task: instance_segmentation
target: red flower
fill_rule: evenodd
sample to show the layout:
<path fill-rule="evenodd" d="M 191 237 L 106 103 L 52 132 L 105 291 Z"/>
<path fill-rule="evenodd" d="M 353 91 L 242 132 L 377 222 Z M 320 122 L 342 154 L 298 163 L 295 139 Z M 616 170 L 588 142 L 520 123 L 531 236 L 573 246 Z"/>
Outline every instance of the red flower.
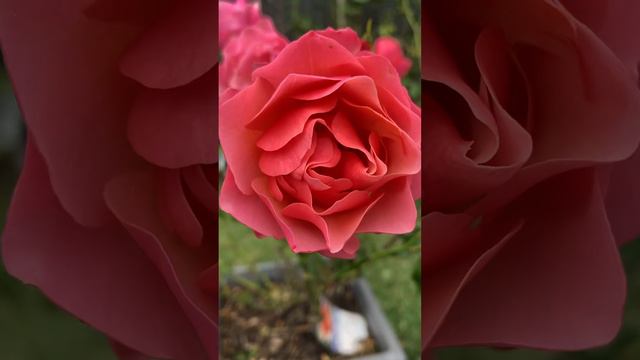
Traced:
<path fill-rule="evenodd" d="M 428 1 L 423 8 L 423 96 L 426 109 L 425 190 L 424 251 L 423 343 L 429 347 L 476 344 L 572 350 L 602 345 L 611 340 L 619 328 L 625 296 L 625 282 L 616 242 L 628 241 L 640 232 L 636 209 L 640 206 L 638 155 L 624 163 L 636 150 L 640 139 L 640 93 L 631 72 L 622 63 L 637 64 L 639 51 L 633 60 L 615 57 L 628 52 L 616 49 L 631 38 L 629 31 L 621 38 L 611 32 L 614 16 L 605 21 L 597 36 L 557 1 L 459 0 L 455 1 Z M 573 0 L 571 8 L 586 17 L 597 17 L 610 3 L 600 1 L 600 9 Z"/>
<path fill-rule="evenodd" d="M 186 359 L 217 359 L 217 286 L 212 286 L 217 278 L 216 213 L 215 202 L 217 178 L 216 107 L 216 4 L 208 0 L 173 1 L 121 0 L 100 0 L 87 9 L 87 0 L 74 0 L 62 2 L 9 0 L 0 4 L 0 37 L 7 65 L 30 132 L 25 165 L 13 199 L 3 239 L 3 258 L 8 271 L 25 282 L 36 285 L 53 301 L 111 338 L 119 349 L 159 358 Z"/>
<path fill-rule="evenodd" d="M 229 168 L 221 192 L 220 207 L 260 234 L 286 239 L 294 252 L 321 252 L 331 256 L 352 257 L 360 244 L 354 234 L 365 232 L 403 233 L 411 231 L 415 226 L 416 214 L 415 204 L 420 166 L 420 112 L 416 105 L 412 103 L 396 72 L 385 58 L 361 50 L 361 39 L 350 29 L 330 30 L 312 31 L 286 46 L 273 62 L 254 71 L 252 84 L 221 105 L 220 112 L 220 140 Z"/>
<path fill-rule="evenodd" d="M 384 36 L 378 38 L 375 42 L 374 46 L 376 54 L 381 55 L 389 59 L 398 72 L 401 77 L 405 76 L 410 70 L 412 63 L 410 59 L 405 56 L 401 45 L 397 39 L 389 36 Z"/>
<path fill-rule="evenodd" d="M 228 42 L 235 36 L 239 34 L 244 29 L 259 22 L 263 18 L 260 9 L 259 2 L 254 2 L 250 0 L 244 0 L 226 1 L 220 0 L 218 6 L 220 20 L 218 30 L 218 43 L 221 48 L 224 48 Z"/>

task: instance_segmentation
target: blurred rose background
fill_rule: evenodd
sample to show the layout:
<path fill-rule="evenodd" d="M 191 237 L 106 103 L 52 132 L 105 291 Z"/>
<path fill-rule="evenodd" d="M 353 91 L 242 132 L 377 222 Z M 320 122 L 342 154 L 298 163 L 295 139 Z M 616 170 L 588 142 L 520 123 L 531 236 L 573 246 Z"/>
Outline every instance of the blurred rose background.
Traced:
<path fill-rule="evenodd" d="M 640 243 L 639 239 L 621 248 L 621 254 L 627 276 L 628 296 L 621 331 L 613 342 L 604 347 L 586 351 L 570 352 L 553 352 L 530 350 L 471 348 L 442 349 L 435 352 L 437 360 L 465 360 L 469 359 L 480 360 L 635 360 L 640 358 Z"/>
<path fill-rule="evenodd" d="M 92 359 L 101 360 L 116 359 L 104 337 L 69 314 L 60 310 L 43 296 L 40 291 L 9 276 L 0 261 L 0 359 L 30 360 L 43 359 L 57 360 Z M 0 57 L 0 233 L 4 225 L 6 213 L 21 166 L 25 135 L 19 109 L 14 96 L 8 76 Z"/>

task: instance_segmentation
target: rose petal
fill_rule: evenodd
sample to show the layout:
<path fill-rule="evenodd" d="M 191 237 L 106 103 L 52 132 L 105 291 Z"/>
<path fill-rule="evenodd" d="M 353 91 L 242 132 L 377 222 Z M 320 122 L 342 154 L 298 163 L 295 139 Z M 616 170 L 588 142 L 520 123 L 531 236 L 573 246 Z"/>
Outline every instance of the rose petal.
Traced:
<path fill-rule="evenodd" d="M 217 42 L 212 40 L 217 37 L 217 3 L 209 0 L 191 0 L 184 2 L 176 2 L 172 8 L 152 26 L 147 28 L 140 38 L 133 43 L 122 56 L 120 63 L 120 68 L 123 73 L 147 87 L 159 89 L 167 89 L 184 85 L 200 77 L 213 68 L 217 61 Z"/>
<path fill-rule="evenodd" d="M 406 75 L 412 66 L 411 60 L 405 57 L 400 42 L 395 38 L 388 36 L 382 36 L 377 38 L 374 44 L 376 54 L 386 57 L 393 65 L 401 77 Z"/>
<path fill-rule="evenodd" d="M 31 141 L 27 147 L 25 165 L 16 190 L 3 236 L 3 260 L 8 272 L 24 281 L 37 286 L 58 305 L 117 341 L 154 357 L 205 359 L 204 351 L 198 342 L 194 331 L 179 305 L 152 263 L 122 228 L 116 225 L 96 229 L 79 226 L 62 208 L 48 181 L 47 166 Z"/>
<path fill-rule="evenodd" d="M 217 118 L 215 96 L 215 84 L 217 80 L 217 70 L 213 69 L 205 76 L 187 85 L 174 89 L 166 90 L 144 89 L 134 102 L 128 125 L 128 137 L 135 151 L 147 160 L 159 166 L 169 168 L 179 168 L 197 164 L 211 164 L 217 161 Z"/>
<path fill-rule="evenodd" d="M 429 344 L 433 345 L 433 339 L 444 322 L 448 313 L 465 285 L 471 281 L 499 252 L 521 228 L 522 224 L 515 223 L 489 229 L 485 227 L 478 229 L 474 226 L 476 219 L 466 214 L 444 215 L 440 213 L 430 213 L 423 219 L 423 232 L 430 235 L 426 237 L 424 249 L 426 249 L 422 263 L 423 273 L 425 277 L 422 291 L 430 295 L 422 298 L 422 309 L 424 320 L 422 324 L 423 349 Z M 484 249 L 480 247 L 494 238 L 500 240 Z"/>
<path fill-rule="evenodd" d="M 334 40 L 341 44 L 341 45 L 354 54 L 357 54 L 361 49 L 362 45 L 362 41 L 358 35 L 354 30 L 350 28 L 334 29 L 330 27 L 326 29 L 318 31 L 316 33 Z"/>
<path fill-rule="evenodd" d="M 89 18 L 83 14 L 88 1 L 80 0 L 66 1 L 63 5 L 50 2 L 27 2 L 19 0 L 11 0 L 0 3 L 0 33 L 5 62 L 10 73 L 23 115 L 33 136 L 47 163 L 53 187 L 64 208 L 81 224 L 97 226 L 110 220 L 110 215 L 102 197 L 104 187 L 109 178 L 125 169 L 137 166 L 138 161 L 126 140 L 125 123 L 132 91 L 132 83 L 119 74 L 115 65 L 122 51 L 129 41 L 137 35 L 138 30 Z"/>
<path fill-rule="evenodd" d="M 454 101 L 453 106 L 457 112 L 463 111 L 468 112 L 469 120 L 465 117 L 459 120 L 469 122 L 467 126 L 472 134 L 473 146 L 470 150 L 469 157 L 480 164 L 487 162 L 494 156 L 498 148 L 498 135 L 494 119 L 489 109 L 479 96 L 465 81 L 462 72 L 436 32 L 431 21 L 424 24 L 425 43 L 430 44 L 422 59 L 422 78 L 428 81 L 423 87 L 423 97 L 432 95 L 433 84 L 439 84 L 437 88 L 438 102 L 445 103 L 450 103 Z M 455 93 L 455 97 L 451 98 L 451 92 Z M 443 91 L 441 87 L 444 87 L 447 91 Z"/>
<path fill-rule="evenodd" d="M 163 276 L 166 283 L 195 329 L 199 340 L 211 358 L 217 353 L 217 311 L 217 303 L 197 285 L 197 280 L 201 274 L 217 261 L 217 244 L 212 241 L 204 241 L 197 252 L 186 246 L 164 226 L 155 204 L 157 203 L 156 180 L 151 173 L 142 172 L 128 173 L 114 179 L 106 186 L 105 197 L 110 208 L 145 253 L 153 262 Z"/>
<path fill-rule="evenodd" d="M 586 28 L 578 25 L 573 46 L 562 48 L 562 59 L 558 59 L 558 55 L 552 55 L 529 49 L 522 52 L 519 56 L 531 85 L 535 106 L 535 125 L 534 150 L 531 161 L 535 162 L 550 159 L 571 159 L 603 161 L 613 161 L 627 158 L 637 148 L 640 131 L 640 123 L 635 119 L 640 110 L 640 94 L 624 69 L 598 39 Z M 555 85 L 552 92 L 546 85 L 552 78 Z M 580 131 L 575 131 L 575 119 L 580 119 Z M 566 141 L 567 130 L 572 132 L 571 141 Z M 575 91 L 575 84 L 583 84 L 580 91 Z M 604 118 L 612 121 L 602 122 Z M 554 60 L 550 62 L 550 55 Z"/>
<path fill-rule="evenodd" d="M 360 245 L 360 242 L 358 238 L 354 236 L 354 237 L 350 238 L 345 245 L 341 251 L 336 253 L 332 253 L 329 251 L 321 251 L 320 253 L 324 256 L 333 258 L 346 259 L 353 259 L 356 257 L 357 251 Z"/>
<path fill-rule="evenodd" d="M 463 289 L 433 341 L 433 346 L 445 346 L 449 344 L 493 344 L 499 346 L 531 347 L 558 350 L 576 350 L 602 345 L 612 340 L 619 329 L 625 297 L 625 279 L 616 244 L 611 234 L 598 184 L 592 170 L 571 172 L 541 185 L 516 204 L 509 212 L 513 216 L 522 216 L 526 221 L 522 229 L 468 285 Z M 504 296 L 504 289 L 509 289 L 508 296 Z"/>
<path fill-rule="evenodd" d="M 400 178 L 387 184 L 382 191 L 383 194 L 379 201 L 366 213 L 358 227 L 357 233 L 378 233 L 401 234 L 410 232 L 416 227 L 417 212 L 409 181 L 407 178 Z"/>
<path fill-rule="evenodd" d="M 638 186 L 638 179 L 640 179 L 640 151 L 636 151 L 633 157 L 629 159 L 614 165 L 610 177 L 605 197 L 608 217 L 614 235 L 617 242 L 621 244 L 637 239 L 640 234 L 640 186 Z"/>
<path fill-rule="evenodd" d="M 340 110 L 345 112 L 346 118 L 351 119 L 358 129 L 365 129 L 374 132 L 380 136 L 387 149 L 387 165 L 389 174 L 402 174 L 406 175 L 416 173 L 420 171 L 421 156 L 420 147 L 409 135 L 388 119 L 385 118 L 368 107 L 351 104 L 344 100 Z"/>
<path fill-rule="evenodd" d="M 263 173 L 269 176 L 276 176 L 289 174 L 298 167 L 311 148 L 314 133 L 313 133 L 316 123 L 323 120 L 317 119 L 312 119 L 305 124 L 303 132 L 296 136 L 287 144 L 283 147 L 275 151 L 266 151 L 261 154 L 259 162 L 259 166 Z"/>
<path fill-rule="evenodd" d="M 282 216 L 283 205 L 275 201 L 269 196 L 268 181 L 262 177 L 254 180 L 252 184 L 255 191 L 269 209 L 273 216 L 280 226 L 291 249 L 296 253 L 313 252 L 321 251 L 326 249 L 326 245 L 322 234 L 312 225 L 306 222 Z"/>
<path fill-rule="evenodd" d="M 215 185 L 207 179 L 203 169 L 201 166 L 190 166 L 192 167 L 187 167 L 180 170 L 184 180 L 191 193 L 199 200 L 200 204 L 210 211 L 213 212 L 217 211 L 215 201 L 211 201 L 217 198 L 217 189 Z"/>
<path fill-rule="evenodd" d="M 233 2 L 225 1 L 218 1 L 218 19 L 223 19 L 219 23 L 218 41 L 220 47 L 224 48 L 229 40 L 244 28 L 258 22 L 262 17 L 260 10 L 260 3 L 242 0 L 237 0 Z"/>
<path fill-rule="evenodd" d="M 309 121 L 311 117 L 317 117 L 332 110 L 336 105 L 337 100 L 335 96 L 330 96 L 322 99 L 310 102 L 295 102 L 287 104 L 277 116 L 277 121 L 262 134 L 256 143 L 257 146 L 263 150 L 272 151 L 280 149 L 303 131 L 305 124 Z M 276 116 L 275 112 L 272 116 Z"/>
<path fill-rule="evenodd" d="M 620 59 L 627 67 L 632 74 L 638 79 L 638 65 L 640 62 L 640 49 L 635 35 L 640 32 L 640 26 L 636 15 L 640 13 L 640 3 L 632 0 L 607 0 L 589 1 L 561 0 L 560 2 L 570 10 L 571 14 L 577 17 L 599 36 L 608 47 L 613 50 Z"/>
<path fill-rule="evenodd" d="M 364 201 L 362 198 L 363 193 L 351 193 L 342 203 L 337 205 L 333 208 L 321 213 L 316 212 L 312 207 L 307 204 L 301 203 L 294 203 L 287 206 L 282 210 L 282 214 L 287 217 L 294 219 L 299 219 L 310 223 L 317 227 L 323 234 L 329 252 L 334 253 L 340 252 L 345 246 L 347 242 L 354 234 L 363 217 L 368 211 L 380 198 L 370 198 L 365 194 L 370 200 L 368 204 L 351 209 L 348 209 Z"/>
<path fill-rule="evenodd" d="M 226 212 L 230 213 L 239 221 L 258 232 L 267 236 L 271 236 L 275 238 L 283 238 L 283 233 L 278 224 L 274 219 L 268 208 L 256 194 L 246 195 L 239 191 L 235 182 L 233 173 L 228 170 L 220 193 L 220 208 Z"/>
<path fill-rule="evenodd" d="M 269 98 L 273 91 L 272 86 L 262 80 L 258 80 L 219 106 L 219 139 L 228 165 L 235 177 L 238 188 L 243 194 L 252 194 L 251 181 L 261 175 L 258 166 L 258 160 L 261 153 L 255 145 L 260 134 L 246 128 L 246 124 L 261 110 L 262 106 Z"/>
<path fill-rule="evenodd" d="M 151 21 L 155 20 L 157 16 L 166 10 L 170 4 L 172 0 L 96 0 L 83 12 L 89 17 L 111 22 L 121 22 L 136 25 L 148 25 Z"/>
<path fill-rule="evenodd" d="M 177 234 L 179 239 L 183 240 L 186 245 L 193 247 L 199 247 L 203 239 L 203 230 L 198 219 L 194 213 L 185 195 L 181 177 L 179 170 L 158 170 L 158 187 L 159 195 L 158 208 L 166 224 Z"/>
<path fill-rule="evenodd" d="M 292 73 L 334 77 L 345 76 L 364 75 L 365 71 L 353 54 L 336 41 L 313 31 L 304 35 L 284 48 L 278 57 L 271 63 L 255 71 L 253 76 L 263 78 L 275 86 L 283 81 L 286 76 Z"/>
<path fill-rule="evenodd" d="M 271 62 L 288 42 L 287 39 L 277 32 L 270 19 L 264 18 L 255 24 L 242 30 L 238 35 L 234 37 L 224 46 L 222 51 L 223 61 L 220 67 L 220 79 L 219 83 L 220 92 L 229 87 L 240 90 L 252 83 L 252 74 L 255 69 Z"/>

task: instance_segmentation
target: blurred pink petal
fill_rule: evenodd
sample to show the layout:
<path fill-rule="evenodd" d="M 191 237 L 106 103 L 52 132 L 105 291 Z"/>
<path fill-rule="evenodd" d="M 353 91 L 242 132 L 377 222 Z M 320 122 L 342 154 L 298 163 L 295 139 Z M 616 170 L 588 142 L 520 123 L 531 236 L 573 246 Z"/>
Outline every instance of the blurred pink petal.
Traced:
<path fill-rule="evenodd" d="M 147 87 L 161 89 L 166 89 L 184 85 L 202 76 L 213 68 L 217 61 L 217 44 L 212 39 L 217 29 L 216 24 L 217 19 L 214 0 L 188 0 L 174 3 L 172 9 L 164 14 L 159 20 L 145 30 L 142 34 L 126 51 L 122 56 L 120 67 L 123 73 Z"/>
<path fill-rule="evenodd" d="M 153 264 L 135 243 L 131 241 L 122 227 L 86 228 L 75 222 L 61 206 L 49 183 L 46 165 L 32 141 L 27 150 L 25 165 L 12 203 L 3 237 L 3 261 L 10 273 L 28 283 L 37 286 L 54 302 L 89 324 L 121 343 L 155 357 L 166 358 L 205 359 L 204 353 L 198 342 L 193 328 Z"/>
<path fill-rule="evenodd" d="M 390 36 L 382 36 L 375 40 L 374 47 L 375 53 L 386 57 L 394 66 L 401 77 L 406 75 L 409 71 L 412 65 L 412 61 L 404 55 L 402 46 L 398 40 Z"/>
<path fill-rule="evenodd" d="M 223 59 L 220 69 L 220 94 L 230 88 L 241 90 L 247 86 L 252 82 L 252 74 L 254 70 L 269 63 L 275 58 L 288 42 L 286 38 L 277 32 L 270 20 L 265 18 L 253 25 L 247 27 L 229 41 L 222 51 Z"/>
<path fill-rule="evenodd" d="M 240 33 L 243 29 L 256 23 L 262 18 L 258 1 L 246 0 L 236 0 L 226 1 L 220 0 L 218 3 L 218 42 L 220 47 L 224 48 L 232 37 Z M 211 3 L 215 2 L 212 0 Z"/>
<path fill-rule="evenodd" d="M 215 104 L 217 72 L 215 67 L 204 76 L 185 86 L 173 89 L 161 90 L 145 88 L 137 96 L 133 103 L 129 119 L 127 132 L 131 145 L 137 153 L 148 161 L 162 167 L 171 168 L 185 167 L 197 164 L 211 164 L 217 161 L 217 109 Z"/>

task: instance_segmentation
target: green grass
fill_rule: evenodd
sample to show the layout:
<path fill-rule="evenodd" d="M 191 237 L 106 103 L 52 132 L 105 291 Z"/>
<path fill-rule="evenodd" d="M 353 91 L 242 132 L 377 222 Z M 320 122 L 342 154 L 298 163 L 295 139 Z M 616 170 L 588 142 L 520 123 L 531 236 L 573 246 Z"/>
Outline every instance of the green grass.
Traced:
<path fill-rule="evenodd" d="M 415 254 L 382 259 L 363 266 L 363 274 L 369 282 L 383 309 L 395 330 L 406 352 L 410 359 L 420 359 L 420 291 L 411 277 L 420 255 Z M 220 224 L 219 239 L 219 257 L 220 273 L 223 277 L 229 274 L 233 267 L 239 265 L 254 265 L 259 262 L 276 261 L 288 259 L 295 259 L 296 255 L 291 252 L 284 241 L 280 241 L 269 238 L 260 239 L 254 236 L 253 232 L 227 214 L 221 213 L 219 217 Z M 371 250 L 381 245 L 384 236 L 363 236 L 362 241 L 362 248 Z"/>

